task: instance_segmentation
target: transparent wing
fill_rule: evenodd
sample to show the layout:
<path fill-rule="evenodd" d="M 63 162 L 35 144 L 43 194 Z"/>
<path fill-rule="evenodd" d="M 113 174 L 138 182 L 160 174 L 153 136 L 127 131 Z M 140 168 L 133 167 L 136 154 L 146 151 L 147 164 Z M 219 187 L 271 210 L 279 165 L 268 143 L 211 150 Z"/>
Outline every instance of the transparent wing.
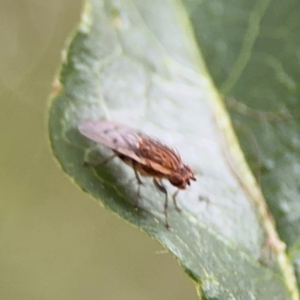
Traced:
<path fill-rule="evenodd" d="M 140 133 L 130 128 L 108 121 L 84 121 L 78 125 L 78 129 L 80 133 L 91 140 L 95 142 L 103 145 L 119 153 L 127 156 L 137 161 L 142 163 L 141 158 L 136 155 L 139 145 L 139 139 Z"/>

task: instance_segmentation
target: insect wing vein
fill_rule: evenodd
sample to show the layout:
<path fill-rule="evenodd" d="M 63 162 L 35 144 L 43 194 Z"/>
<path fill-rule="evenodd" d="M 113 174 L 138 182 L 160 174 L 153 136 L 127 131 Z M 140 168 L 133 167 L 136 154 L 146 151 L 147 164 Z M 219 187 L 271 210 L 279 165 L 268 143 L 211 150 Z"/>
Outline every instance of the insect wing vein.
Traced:
<path fill-rule="evenodd" d="M 136 153 L 139 146 L 139 132 L 126 127 L 120 126 L 114 123 L 107 121 L 85 121 L 78 126 L 78 130 L 86 137 L 97 143 L 101 144 L 113 150 L 118 153 L 122 154 L 130 158 L 135 160 L 140 163 L 145 163 Z"/>

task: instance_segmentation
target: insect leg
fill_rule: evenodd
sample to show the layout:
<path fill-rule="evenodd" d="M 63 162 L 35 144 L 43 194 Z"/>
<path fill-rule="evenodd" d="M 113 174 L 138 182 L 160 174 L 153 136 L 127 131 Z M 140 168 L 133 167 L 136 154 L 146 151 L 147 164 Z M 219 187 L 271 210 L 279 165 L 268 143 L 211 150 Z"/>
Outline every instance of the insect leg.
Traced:
<path fill-rule="evenodd" d="M 136 171 L 135 164 L 132 165 L 134 170 L 135 175 L 138 185 L 138 197 L 135 203 L 135 206 L 137 209 L 141 195 L 140 194 L 140 188 L 142 184 L 143 186 L 143 182 L 141 180 L 137 170 Z"/>
<path fill-rule="evenodd" d="M 90 162 L 84 161 L 84 166 L 88 166 L 95 167 L 102 165 L 105 165 L 107 163 L 115 157 L 118 155 L 116 154 L 113 155 L 101 161 L 94 161 Z"/>
<path fill-rule="evenodd" d="M 165 194 L 165 202 L 164 207 L 165 221 L 166 221 L 165 225 L 167 229 L 170 229 L 171 227 L 168 222 L 168 194 L 166 189 L 161 182 L 159 182 L 155 179 L 153 179 L 154 184 L 158 190 Z"/>
<path fill-rule="evenodd" d="M 172 198 L 174 203 L 175 208 L 179 213 L 181 210 L 178 205 L 176 200 L 177 194 L 178 194 L 180 190 L 178 188 L 177 191 L 173 194 Z"/>

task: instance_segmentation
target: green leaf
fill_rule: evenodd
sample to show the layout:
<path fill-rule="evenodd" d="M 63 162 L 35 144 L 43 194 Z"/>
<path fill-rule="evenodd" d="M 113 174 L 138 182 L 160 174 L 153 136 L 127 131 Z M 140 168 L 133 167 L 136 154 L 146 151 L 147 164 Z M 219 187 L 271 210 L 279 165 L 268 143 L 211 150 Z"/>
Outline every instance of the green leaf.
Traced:
<path fill-rule="evenodd" d="M 166 247 L 175 256 L 186 271 L 197 284 L 200 296 L 205 299 L 298 299 L 294 275 L 286 254 L 278 239 L 272 220 L 269 216 L 263 196 L 248 168 L 231 129 L 230 121 L 202 60 L 199 48 L 205 52 L 206 46 L 214 44 L 213 35 L 210 43 L 196 45 L 186 11 L 179 1 L 142 1 L 136 0 L 108 1 L 92 0 L 86 2 L 82 20 L 69 46 L 60 74 L 60 90 L 51 103 L 49 118 L 49 133 L 53 152 L 65 172 L 84 190 L 108 209 L 153 237 Z M 166 230 L 163 209 L 164 197 L 153 185 L 150 179 L 143 179 L 141 206 L 137 211 L 132 207 L 137 198 L 137 187 L 132 169 L 116 160 L 104 166 L 93 168 L 84 167 L 82 161 L 100 159 L 109 155 L 109 151 L 84 138 L 78 131 L 77 127 L 83 120 L 97 120 L 106 119 L 138 129 L 177 148 L 185 162 L 194 169 L 197 179 L 188 189 L 178 194 L 178 202 L 183 211 L 179 214 L 170 203 L 168 211 L 172 230 Z M 261 263 L 265 250 L 272 256 L 265 264 Z M 201 6 L 205 7 L 214 2 L 204 1 Z M 171 185 L 167 184 L 168 191 L 175 191 Z M 201 19 L 212 23 L 207 16 Z M 202 33 L 197 24 L 195 31 Z M 200 5 L 193 7 L 203 11 Z M 269 249 L 270 242 L 275 248 Z M 210 68 L 210 59 L 206 63 Z"/>
<path fill-rule="evenodd" d="M 299 33 L 300 23 L 300 5 L 299 1 L 290 0 L 286 1 L 273 1 L 265 0 L 256 2 L 242 1 L 230 1 L 226 3 L 219 1 L 205 1 L 201 4 L 185 2 L 188 11 L 196 34 L 197 41 L 200 46 L 216 84 L 227 99 L 227 103 L 246 157 L 253 171 L 258 177 L 267 200 L 267 204 L 276 222 L 276 227 L 280 237 L 286 244 L 289 259 L 293 264 L 297 276 L 298 286 L 300 288 L 300 212 L 299 197 L 300 185 L 299 181 L 300 169 L 300 125 L 299 121 L 300 103 L 300 93 L 299 89 L 300 73 L 299 53 L 300 47 Z"/>

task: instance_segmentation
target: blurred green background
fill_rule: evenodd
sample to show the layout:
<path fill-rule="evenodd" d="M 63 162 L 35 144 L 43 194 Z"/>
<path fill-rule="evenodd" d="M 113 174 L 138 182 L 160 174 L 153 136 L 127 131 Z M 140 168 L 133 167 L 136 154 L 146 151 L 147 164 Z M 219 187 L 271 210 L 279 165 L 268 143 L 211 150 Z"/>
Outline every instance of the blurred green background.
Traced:
<path fill-rule="evenodd" d="M 0 215 L 0 299 L 11 300 L 76 299 L 146 299 L 198 299 L 193 283 L 179 266 L 174 258 L 165 252 L 160 245 L 139 231 L 105 210 L 71 183 L 53 160 L 47 137 L 47 114 L 48 100 L 53 79 L 60 63 L 61 51 L 64 47 L 66 39 L 74 29 L 79 20 L 82 2 L 78 0 L 0 0 L 0 36 L 1 40 L 0 55 L 0 133 L 1 164 Z"/>

